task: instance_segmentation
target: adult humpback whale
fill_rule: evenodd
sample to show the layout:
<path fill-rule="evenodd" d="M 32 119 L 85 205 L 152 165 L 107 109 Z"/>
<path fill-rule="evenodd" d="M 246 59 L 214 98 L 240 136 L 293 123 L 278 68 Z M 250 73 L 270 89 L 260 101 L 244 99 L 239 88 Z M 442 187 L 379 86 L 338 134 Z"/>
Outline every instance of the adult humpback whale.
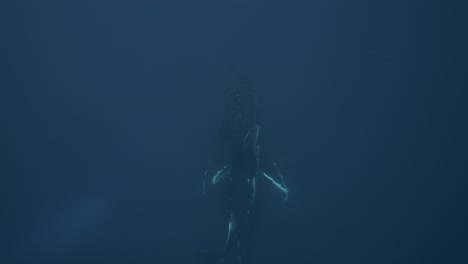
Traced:
<path fill-rule="evenodd" d="M 280 173 L 275 163 L 268 158 L 263 148 L 263 133 L 257 119 L 256 102 L 253 89 L 244 83 L 239 83 L 228 92 L 224 117 L 218 133 L 218 148 L 214 160 L 210 162 L 203 181 L 203 194 L 209 186 L 213 187 L 221 205 L 226 220 L 227 236 L 224 248 L 219 256 L 211 256 L 207 262 L 220 264 L 221 263 L 229 264 L 234 263 L 240 264 L 248 262 L 253 246 L 253 234 L 259 203 L 260 188 L 270 185 L 284 195 L 284 200 L 288 199 L 288 190 Z"/>

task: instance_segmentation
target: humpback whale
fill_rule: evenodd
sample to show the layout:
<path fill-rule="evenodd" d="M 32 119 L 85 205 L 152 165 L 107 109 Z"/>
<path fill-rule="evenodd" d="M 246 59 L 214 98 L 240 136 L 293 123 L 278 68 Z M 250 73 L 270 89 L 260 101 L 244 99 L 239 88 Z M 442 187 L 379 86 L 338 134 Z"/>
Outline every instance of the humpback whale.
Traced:
<path fill-rule="evenodd" d="M 227 235 L 225 243 L 221 253 L 216 256 L 205 256 L 206 263 L 227 264 L 244 264 L 248 262 L 252 253 L 254 229 L 257 221 L 257 212 L 259 208 L 259 190 L 265 186 L 270 186 L 275 189 L 287 200 L 288 196 L 288 190 L 276 164 L 271 161 L 264 150 L 262 129 L 258 121 L 256 109 L 256 100 L 253 87 L 248 86 L 244 81 L 228 90 L 223 118 L 218 133 L 217 151 L 214 159 L 210 161 L 203 180 L 203 194 L 210 188 L 216 190 L 217 198 L 221 205 L 226 222 Z"/>

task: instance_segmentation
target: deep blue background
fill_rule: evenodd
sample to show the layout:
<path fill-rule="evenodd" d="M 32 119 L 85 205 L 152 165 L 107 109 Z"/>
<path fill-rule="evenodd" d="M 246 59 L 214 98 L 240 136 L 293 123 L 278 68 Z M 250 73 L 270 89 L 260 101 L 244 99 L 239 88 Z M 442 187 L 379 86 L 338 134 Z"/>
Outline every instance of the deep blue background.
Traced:
<path fill-rule="evenodd" d="M 202 197 L 200 180 L 215 143 L 214 138 L 221 114 L 224 88 L 232 84 L 240 68 L 244 68 L 257 91 L 262 124 L 270 139 L 272 152 L 284 174 L 291 193 L 288 203 L 268 211 L 259 231 L 256 259 L 258 263 L 468 263 L 467 156 L 467 16 L 462 1 L 357 1 L 335 0 L 302 1 L 206 0 L 112 1 L 3 1 L 0 8 L 1 32 L 0 116 L 1 120 L 1 234 L 0 263 L 195 263 L 195 251 L 222 248 L 225 229 L 215 216 L 213 202 Z"/>

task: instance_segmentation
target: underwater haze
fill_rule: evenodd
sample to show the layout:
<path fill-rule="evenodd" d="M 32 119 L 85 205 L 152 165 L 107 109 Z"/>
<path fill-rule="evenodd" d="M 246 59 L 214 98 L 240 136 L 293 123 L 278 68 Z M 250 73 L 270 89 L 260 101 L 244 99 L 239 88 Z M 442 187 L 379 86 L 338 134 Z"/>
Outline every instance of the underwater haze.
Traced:
<path fill-rule="evenodd" d="M 261 131 L 265 131 L 270 153 L 280 169 L 290 193 L 287 202 L 268 203 L 259 218 L 252 264 L 468 263 L 468 181 L 467 10 L 463 1 L 299 0 L 284 1 L 272 0 L 172 0 L 142 1 L 83 0 L 79 1 L 3 1 L 0 5 L 1 36 L 0 69 L 0 188 L 2 209 L 0 215 L 0 264 L 64 263 L 171 264 L 201 263 L 199 252 L 222 250 L 227 232 L 214 200 L 202 194 L 202 178 L 216 146 L 227 90 L 241 80 L 255 89 Z"/>

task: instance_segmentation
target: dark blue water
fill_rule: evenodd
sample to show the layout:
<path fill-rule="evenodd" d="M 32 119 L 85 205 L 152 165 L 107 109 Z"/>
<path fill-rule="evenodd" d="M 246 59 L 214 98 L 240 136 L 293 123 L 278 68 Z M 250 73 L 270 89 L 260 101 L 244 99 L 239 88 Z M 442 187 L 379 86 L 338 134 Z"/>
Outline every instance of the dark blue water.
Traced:
<path fill-rule="evenodd" d="M 286 204 L 271 204 L 265 211 L 257 232 L 255 263 L 468 263 L 467 158 L 467 18 L 463 4 L 423 1 L 232 1 L 83 1 L 4 1 L 1 5 L 1 81 L 0 85 L 1 149 L 1 263 L 196 263 L 196 253 L 201 250 L 221 250 L 225 237 L 225 228 L 217 215 L 214 201 L 202 197 L 201 178 L 214 149 L 226 89 L 242 71 L 257 91 L 259 113 L 263 131 L 268 134 L 271 154 L 280 166 L 291 193 Z"/>

